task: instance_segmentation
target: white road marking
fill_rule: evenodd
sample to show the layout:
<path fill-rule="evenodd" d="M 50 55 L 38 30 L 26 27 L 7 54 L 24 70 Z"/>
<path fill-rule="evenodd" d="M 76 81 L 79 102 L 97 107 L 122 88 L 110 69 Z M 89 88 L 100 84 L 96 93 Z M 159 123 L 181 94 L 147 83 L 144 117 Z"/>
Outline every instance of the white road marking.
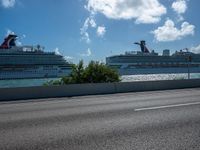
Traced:
<path fill-rule="evenodd" d="M 134 109 L 134 111 L 138 111 L 153 110 L 159 109 L 170 108 L 177 107 L 186 106 L 195 105 L 199 105 L 200 103 L 200 102 L 193 102 L 191 103 L 185 103 L 181 104 L 167 105 L 159 106 L 151 107 L 147 107 Z"/>

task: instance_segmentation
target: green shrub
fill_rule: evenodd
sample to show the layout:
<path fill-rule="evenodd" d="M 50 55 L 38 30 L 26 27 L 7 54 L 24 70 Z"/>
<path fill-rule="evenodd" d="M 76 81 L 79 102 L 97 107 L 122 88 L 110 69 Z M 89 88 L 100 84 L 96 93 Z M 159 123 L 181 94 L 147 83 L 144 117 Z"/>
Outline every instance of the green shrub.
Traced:
<path fill-rule="evenodd" d="M 120 81 L 120 77 L 117 71 L 107 66 L 103 63 L 101 63 L 97 61 L 93 61 L 89 62 L 88 66 L 84 67 L 84 64 L 82 60 L 76 65 L 73 65 L 72 67 L 72 71 L 69 76 L 62 77 L 61 80 L 51 81 L 50 81 L 44 84 L 49 85 L 59 85 L 68 84 L 87 83 L 103 83 L 114 82 L 118 82 Z"/>

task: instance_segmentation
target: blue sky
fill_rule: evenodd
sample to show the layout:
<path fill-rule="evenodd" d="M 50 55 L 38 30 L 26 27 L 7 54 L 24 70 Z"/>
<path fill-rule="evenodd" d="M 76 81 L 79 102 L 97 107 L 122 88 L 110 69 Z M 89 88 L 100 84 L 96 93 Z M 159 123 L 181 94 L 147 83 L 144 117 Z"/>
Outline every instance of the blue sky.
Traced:
<path fill-rule="evenodd" d="M 132 43 L 142 40 L 146 40 L 148 48 L 156 50 L 154 51 L 161 53 L 163 49 L 169 49 L 173 52 L 187 47 L 194 52 L 200 52 L 200 26 L 198 14 L 200 4 L 200 0 L 0 0 L 0 39 L 2 39 L 9 33 L 13 32 L 19 36 L 19 40 L 18 44 L 27 45 L 35 45 L 39 44 L 44 46 L 46 51 L 54 51 L 59 52 L 63 55 L 70 61 L 76 63 L 82 59 L 86 62 L 92 60 L 105 61 L 105 57 L 112 55 L 125 53 L 125 51 L 140 50 L 137 46 Z"/>

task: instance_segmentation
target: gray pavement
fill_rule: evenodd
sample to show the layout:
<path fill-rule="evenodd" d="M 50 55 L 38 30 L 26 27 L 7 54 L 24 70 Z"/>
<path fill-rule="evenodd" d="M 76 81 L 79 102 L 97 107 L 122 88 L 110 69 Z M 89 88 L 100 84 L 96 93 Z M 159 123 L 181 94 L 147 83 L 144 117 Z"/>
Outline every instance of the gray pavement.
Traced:
<path fill-rule="evenodd" d="M 173 90 L 117 94 L 66 98 L 58 98 L 8 102 L 0 102 L 0 150 L 26 150 L 36 149 L 47 150 L 61 149 L 72 150 L 109 150 L 113 149 L 118 150 L 174 150 L 200 150 L 200 88 Z"/>

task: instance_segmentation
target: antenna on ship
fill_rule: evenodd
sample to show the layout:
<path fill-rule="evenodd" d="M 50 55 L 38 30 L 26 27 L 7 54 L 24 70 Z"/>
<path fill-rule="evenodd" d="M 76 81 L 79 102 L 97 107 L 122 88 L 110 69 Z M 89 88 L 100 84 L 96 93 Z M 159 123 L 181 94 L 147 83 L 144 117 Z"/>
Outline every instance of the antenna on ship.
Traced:
<path fill-rule="evenodd" d="M 147 47 L 146 48 L 146 43 L 143 39 L 142 42 L 141 40 L 139 44 L 139 42 L 135 42 L 134 44 L 139 45 L 141 47 L 141 51 L 144 53 L 149 53 L 149 51 Z"/>

